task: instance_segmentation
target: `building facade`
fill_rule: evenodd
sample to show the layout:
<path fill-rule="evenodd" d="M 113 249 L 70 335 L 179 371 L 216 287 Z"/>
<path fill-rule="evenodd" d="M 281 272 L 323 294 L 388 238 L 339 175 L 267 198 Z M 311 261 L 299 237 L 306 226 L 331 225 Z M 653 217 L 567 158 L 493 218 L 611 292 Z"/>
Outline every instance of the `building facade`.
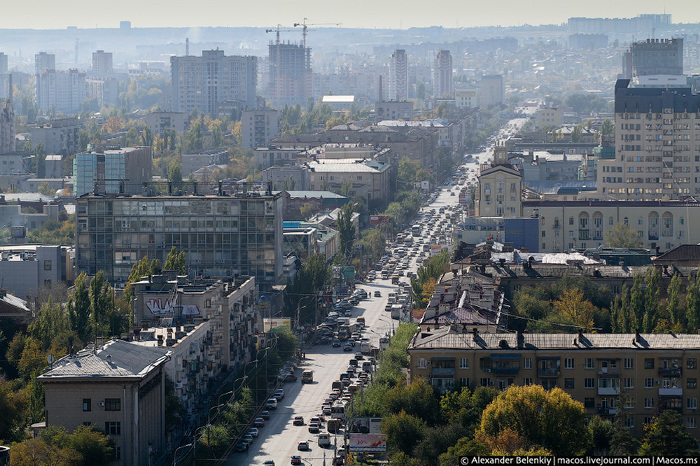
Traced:
<path fill-rule="evenodd" d="M 19 297 L 35 297 L 41 287 L 49 287 L 59 283 L 69 284 L 73 280 L 72 269 L 72 257 L 73 251 L 72 246 L 46 245 L 21 245 L 17 246 L 0 246 L 0 274 L 3 278 L 2 283 L 2 288 Z"/>
<path fill-rule="evenodd" d="M 173 111 L 189 114 L 195 109 L 200 112 L 215 118 L 217 114 L 217 104 L 229 100 L 238 100 L 243 102 L 249 107 L 254 108 L 256 104 L 257 68 L 257 57 L 251 56 L 225 56 L 223 50 L 204 50 L 201 57 L 191 56 L 171 57 L 172 98 Z"/>
<path fill-rule="evenodd" d="M 44 385 L 46 426 L 60 426 L 71 432 L 80 426 L 91 425 L 105 432 L 114 442 L 116 450 L 112 464 L 128 466 L 152 464 L 165 453 L 165 365 L 170 356 L 170 349 L 141 347 L 133 343 L 116 340 L 93 350 L 87 349 L 60 359 L 36 379 Z"/>
<path fill-rule="evenodd" d="M 106 52 L 103 50 L 98 50 L 92 54 L 92 73 L 97 76 L 101 76 L 103 77 L 109 75 L 113 73 L 113 58 L 111 52 Z"/>
<path fill-rule="evenodd" d="M 281 109 L 285 106 L 306 105 L 307 101 L 312 95 L 313 78 L 311 64 L 311 49 L 306 47 L 302 44 L 285 43 L 278 40 L 276 43 L 270 42 L 269 47 L 269 79 L 267 96 L 274 108 Z"/>
<path fill-rule="evenodd" d="M 349 190 L 349 197 L 362 196 L 369 202 L 389 203 L 389 186 L 390 164 L 373 160 L 345 159 L 337 160 L 323 160 L 307 162 L 310 191 L 342 190 L 345 185 Z"/>
<path fill-rule="evenodd" d="M 474 108 L 479 106 L 478 94 L 478 90 L 474 89 L 456 89 L 455 92 L 455 104 L 457 108 Z"/>
<path fill-rule="evenodd" d="M 73 155 L 79 150 L 79 135 L 81 126 L 77 117 L 69 117 L 67 118 L 53 118 L 46 122 L 35 125 L 29 126 L 28 130 L 30 134 L 33 148 L 43 143 L 45 153 L 50 154 Z"/>
<path fill-rule="evenodd" d="M 146 123 L 153 134 L 163 136 L 166 131 L 174 131 L 177 133 L 184 133 L 185 131 L 188 120 L 188 115 L 183 112 L 167 112 L 161 111 L 159 112 L 151 112 L 146 115 Z"/>
<path fill-rule="evenodd" d="M 87 96 L 86 74 L 74 69 L 64 71 L 48 70 L 36 75 L 36 96 L 37 106 L 41 113 L 47 114 L 55 112 L 69 114 L 78 114 L 82 109 L 82 104 L 86 100 Z"/>
<path fill-rule="evenodd" d="M 8 56 L 2 52 L 0 52 L 0 74 L 4 74 L 8 72 Z"/>
<path fill-rule="evenodd" d="M 99 108 L 109 105 L 119 105 L 119 84 L 117 78 L 103 77 L 102 78 L 92 79 L 93 78 L 86 79 L 87 93 L 87 98 L 93 99 Z"/>
<path fill-rule="evenodd" d="M 505 88 L 503 75 L 486 75 L 481 78 L 479 86 L 479 107 L 488 107 L 496 105 L 502 105 L 505 101 Z"/>
<path fill-rule="evenodd" d="M 433 78 L 434 96 L 438 98 L 452 96 L 453 92 L 453 62 L 451 54 L 449 50 L 440 50 L 434 59 L 433 74 L 434 72 Z"/>
<path fill-rule="evenodd" d="M 74 193 L 76 197 L 89 193 L 98 194 L 140 194 L 143 189 L 143 184 L 149 182 L 152 176 L 152 148 L 148 146 L 104 150 L 100 152 L 86 152 L 77 154 L 73 161 Z"/>
<path fill-rule="evenodd" d="M 377 101 L 375 104 L 375 121 L 392 120 L 411 120 L 413 117 L 413 102 L 409 101 L 395 101 Z"/>
<path fill-rule="evenodd" d="M 485 386 L 504 390 L 512 385 L 541 385 L 546 389 L 559 387 L 583 404 L 588 420 L 597 415 L 610 420 L 617 415 L 634 436 L 642 437 L 644 426 L 663 411 L 671 409 L 679 412 L 689 433 L 699 441 L 697 402 L 700 392 L 698 388 L 700 345 L 700 334 L 570 334 L 482 333 L 465 325 L 439 328 L 431 332 L 419 331 L 409 344 L 409 382 L 422 378 L 441 390 L 462 386 Z"/>
<path fill-rule="evenodd" d="M 675 38 L 673 39 L 648 39 L 645 41 L 635 42 L 631 44 L 630 49 L 632 61 L 632 76 L 664 75 L 683 75 L 683 38 Z"/>
<path fill-rule="evenodd" d="M 35 55 L 35 74 L 42 74 L 47 71 L 56 69 L 55 64 L 55 54 L 52 54 L 44 52 L 40 52 Z"/>
<path fill-rule="evenodd" d="M 397 49 L 392 53 L 390 61 L 389 97 L 389 100 L 404 101 L 408 99 L 409 95 L 408 62 L 406 51 L 403 49 Z"/>
<path fill-rule="evenodd" d="M 270 286 L 277 283 L 282 273 L 282 215 L 283 203 L 279 195 L 260 195 L 256 193 L 230 196 L 165 196 L 151 197 L 143 196 L 121 197 L 84 196 L 77 199 L 76 270 L 92 275 L 103 269 L 109 281 L 126 281 L 133 265 L 145 256 L 165 263 L 167 255 L 173 246 L 186 253 L 188 271 L 191 276 L 204 276 L 221 277 L 239 274 L 254 276 L 260 287 Z"/>
<path fill-rule="evenodd" d="M 521 216 L 521 208 L 523 187 L 522 176 L 518 170 L 508 162 L 508 153 L 504 146 L 496 146 L 494 150 L 494 160 L 492 164 L 481 166 L 478 177 L 478 188 L 475 193 L 475 217 L 495 217 L 512 218 Z"/>
<path fill-rule="evenodd" d="M 241 143 L 243 149 L 255 149 L 259 147 L 267 147 L 270 141 L 280 135 L 279 119 L 280 121 L 280 111 L 266 108 L 264 109 L 246 110 L 242 112 L 241 125 Z"/>
<path fill-rule="evenodd" d="M 15 115 L 13 107 L 10 101 L 4 100 L 0 100 L 0 153 L 14 152 L 16 147 L 15 138 Z"/>

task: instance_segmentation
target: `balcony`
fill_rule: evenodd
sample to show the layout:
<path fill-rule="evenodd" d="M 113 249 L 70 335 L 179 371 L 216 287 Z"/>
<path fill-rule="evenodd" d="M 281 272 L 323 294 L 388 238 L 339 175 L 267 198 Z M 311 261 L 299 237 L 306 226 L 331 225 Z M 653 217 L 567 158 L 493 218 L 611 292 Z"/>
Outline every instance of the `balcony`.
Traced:
<path fill-rule="evenodd" d="M 683 389 L 679 387 L 666 387 L 664 388 L 659 388 L 659 396 L 682 396 L 683 392 Z"/>
<path fill-rule="evenodd" d="M 618 386 L 613 386 L 609 387 L 598 387 L 598 395 L 605 396 L 616 396 L 620 394 L 620 387 Z"/>
<path fill-rule="evenodd" d="M 494 375 L 517 375 L 519 372 L 519 367 L 504 367 L 500 368 L 495 366 L 492 370 L 492 371 Z"/>
<path fill-rule="evenodd" d="M 433 368 L 432 371 L 432 375 L 435 376 L 450 376 L 448 375 L 454 376 L 455 374 L 455 369 L 453 368 Z"/>
<path fill-rule="evenodd" d="M 558 230 L 561 228 L 561 224 L 559 222 L 555 222 L 553 225 L 553 229 Z"/>
<path fill-rule="evenodd" d="M 607 375 L 610 376 L 619 376 L 620 374 L 620 370 L 616 368 L 612 368 L 608 367 L 607 368 L 603 367 L 598 370 L 598 375 L 603 376 Z"/>
<path fill-rule="evenodd" d="M 659 368 L 658 371 L 659 376 L 674 377 L 681 377 L 682 373 L 682 369 L 678 367 L 674 368 Z"/>
<path fill-rule="evenodd" d="M 537 376 L 540 377 L 556 377 L 561 375 L 561 371 L 559 367 L 555 367 L 553 368 L 538 368 L 537 372 Z"/>
<path fill-rule="evenodd" d="M 653 241 L 657 241 L 659 240 L 659 236 L 657 232 L 656 234 L 649 234 L 648 236 L 648 240 Z"/>
<path fill-rule="evenodd" d="M 599 415 L 615 415 L 619 413 L 619 409 L 618 408 L 604 407 L 599 407 L 598 406 L 597 411 Z"/>
<path fill-rule="evenodd" d="M 587 229 L 579 229 L 578 238 L 580 240 L 589 240 L 590 238 L 590 231 Z"/>

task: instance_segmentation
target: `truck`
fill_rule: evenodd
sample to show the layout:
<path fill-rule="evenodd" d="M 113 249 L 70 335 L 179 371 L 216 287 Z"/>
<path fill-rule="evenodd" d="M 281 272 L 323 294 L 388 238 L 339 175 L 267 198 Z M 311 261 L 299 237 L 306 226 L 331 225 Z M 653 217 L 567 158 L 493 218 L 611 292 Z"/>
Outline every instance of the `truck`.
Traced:
<path fill-rule="evenodd" d="M 307 383 L 312 383 L 313 381 L 313 371 L 311 370 L 304 370 L 302 374 L 301 381 L 302 384 Z"/>
<path fill-rule="evenodd" d="M 360 350 L 362 354 L 369 354 L 371 349 L 371 345 L 369 341 L 362 341 L 361 344 Z"/>
<path fill-rule="evenodd" d="M 396 302 L 396 296 L 397 298 L 396 292 L 389 292 L 388 295 L 388 303 L 391 304 L 395 304 Z"/>
<path fill-rule="evenodd" d="M 399 304 L 393 304 L 391 310 L 391 318 L 394 319 L 400 319 L 402 314 L 403 308 L 403 306 Z"/>
<path fill-rule="evenodd" d="M 398 284 L 399 280 L 399 275 L 397 274 L 393 274 L 391 280 L 392 284 Z"/>
<path fill-rule="evenodd" d="M 387 337 L 381 337 L 379 340 L 379 346 L 380 350 L 385 350 L 387 347 L 388 349 L 389 342 L 389 338 Z"/>

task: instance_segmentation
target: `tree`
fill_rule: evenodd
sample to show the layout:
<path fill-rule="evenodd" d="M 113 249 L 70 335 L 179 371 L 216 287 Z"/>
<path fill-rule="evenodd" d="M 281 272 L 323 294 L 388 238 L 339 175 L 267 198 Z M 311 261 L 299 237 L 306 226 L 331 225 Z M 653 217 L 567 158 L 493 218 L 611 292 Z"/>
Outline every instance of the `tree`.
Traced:
<path fill-rule="evenodd" d="M 601 132 L 603 136 L 611 136 L 614 132 L 614 123 L 608 118 L 606 118 L 603 122 L 601 126 Z"/>
<path fill-rule="evenodd" d="M 13 444 L 10 451 L 10 458 L 13 466 L 78 466 L 82 464 L 83 459 L 79 452 L 71 449 L 60 449 L 48 444 L 41 438 L 33 438 L 20 443 Z"/>
<path fill-rule="evenodd" d="M 75 281 L 73 292 L 69 298 L 67 306 L 67 311 L 71 330 L 75 332 L 83 344 L 91 339 L 90 326 L 90 301 L 88 285 L 88 278 L 85 273 L 81 273 Z"/>
<path fill-rule="evenodd" d="M 591 303 L 583 298 L 583 293 L 578 289 L 570 289 L 564 291 L 563 295 L 554 304 L 555 309 L 561 314 L 569 319 L 576 325 L 582 328 L 589 330 L 593 329 L 594 323 L 593 318 L 597 310 Z"/>
<path fill-rule="evenodd" d="M 492 437 L 497 436 L 503 429 L 510 429 L 522 436 L 531 445 L 546 448 L 556 455 L 579 455 L 585 453 L 589 443 L 589 435 L 586 425 L 585 411 L 582 404 L 571 399 L 570 395 L 557 387 L 549 391 L 538 385 L 518 386 L 513 385 L 503 392 L 485 409 L 481 418 L 481 423 L 478 433 Z"/>
<path fill-rule="evenodd" d="M 24 437 L 25 418 L 28 401 L 25 390 L 15 390 L 13 383 L 0 376 L 0 414 L 0 439 L 7 441 L 17 440 Z"/>
<path fill-rule="evenodd" d="M 177 248 L 173 246 L 167 256 L 165 261 L 164 270 L 172 270 L 176 271 L 179 275 L 184 275 L 187 273 L 186 264 L 186 256 L 184 251 L 177 253 Z"/>
<path fill-rule="evenodd" d="M 594 416 L 588 426 L 592 440 L 590 454 L 597 456 L 607 456 L 611 449 L 611 444 L 615 429 L 612 422 L 599 416 Z"/>
<path fill-rule="evenodd" d="M 113 296 L 111 287 L 107 281 L 103 270 L 100 270 L 90 282 L 89 289 L 89 294 L 91 310 L 91 317 L 94 335 L 105 336 L 109 326 L 107 318 L 113 306 Z"/>
<path fill-rule="evenodd" d="M 387 412 L 396 414 L 402 412 L 415 416 L 424 421 L 429 425 L 434 425 L 439 421 L 440 415 L 440 407 L 438 399 L 435 395 L 433 387 L 427 383 L 424 379 L 419 379 L 408 385 L 398 385 L 387 392 L 384 398 L 384 402 L 386 406 Z"/>
<path fill-rule="evenodd" d="M 682 416 L 677 412 L 673 410 L 665 410 L 654 421 L 645 427 L 645 435 L 638 454 L 645 456 L 687 456 L 696 450 L 696 443 L 693 438 L 686 430 L 683 424 Z"/>
<path fill-rule="evenodd" d="M 616 248 L 641 248 L 643 244 L 637 232 L 628 225 L 623 223 L 619 223 L 605 233 L 607 247 Z"/>
<path fill-rule="evenodd" d="M 396 414 L 392 414 L 383 418 L 381 424 L 381 431 L 387 436 L 387 445 L 390 452 L 402 452 L 408 455 L 411 455 L 416 444 L 423 439 L 426 427 L 426 423 L 418 417 L 407 414 L 404 410 Z"/>
<path fill-rule="evenodd" d="M 354 209 L 353 204 L 349 203 L 340 209 L 337 219 L 340 241 L 340 252 L 345 256 L 346 260 L 350 259 L 352 255 L 355 236 L 355 227 L 352 220 Z"/>
<path fill-rule="evenodd" d="M 581 141 L 582 135 L 582 126 L 580 125 L 576 125 L 573 129 L 571 135 L 571 142 L 573 143 L 577 143 Z"/>
<path fill-rule="evenodd" d="M 309 202 L 303 204 L 300 208 L 300 212 L 302 219 L 306 220 L 306 219 L 310 218 L 314 210 L 313 204 Z"/>

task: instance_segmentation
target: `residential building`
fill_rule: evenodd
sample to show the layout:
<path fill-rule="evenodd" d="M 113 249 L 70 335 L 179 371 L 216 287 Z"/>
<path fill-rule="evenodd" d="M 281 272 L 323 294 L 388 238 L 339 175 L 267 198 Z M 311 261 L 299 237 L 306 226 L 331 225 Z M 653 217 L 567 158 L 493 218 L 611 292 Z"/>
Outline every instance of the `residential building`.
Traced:
<path fill-rule="evenodd" d="M 25 241 L 26 233 L 40 227 L 46 222 L 58 220 L 60 206 L 46 201 L 42 199 L 37 202 L 19 202 L 15 204 L 8 204 L 5 199 L 15 195 L 9 194 L 4 194 L 0 196 L 0 225 L 5 225 L 6 228 L 11 228 L 13 240 L 22 242 Z M 32 194 L 23 194 L 26 196 Z M 47 197 L 43 199 L 51 199 Z"/>
<path fill-rule="evenodd" d="M 69 284 L 73 281 L 72 262 L 73 246 L 69 246 L 32 244 L 32 245 L 0 246 L 0 267 L 1 287 L 14 295 L 24 297 L 36 297 L 41 287 L 48 287 L 60 283 Z"/>
<path fill-rule="evenodd" d="M 63 156 L 60 154 L 48 154 L 45 159 L 45 163 L 44 172 L 45 179 L 62 179 L 63 177 L 62 171 L 63 165 Z"/>
<path fill-rule="evenodd" d="M 152 176 L 152 149 L 149 145 L 140 147 L 131 147 L 78 153 L 73 161 L 74 193 L 76 197 L 89 193 L 96 194 L 140 194 L 143 190 L 143 184 L 150 181 Z"/>
<path fill-rule="evenodd" d="M 228 150 L 213 149 L 211 150 L 207 150 L 200 153 L 183 154 L 181 157 L 181 170 L 183 178 L 187 178 L 189 175 L 203 167 L 214 165 L 228 164 L 229 160 Z"/>
<path fill-rule="evenodd" d="M 45 427 L 58 426 L 71 432 L 80 426 L 90 425 L 102 430 L 114 441 L 115 451 L 112 464 L 123 465 L 153 464 L 164 455 L 167 447 L 165 443 L 165 365 L 172 351 L 165 347 L 145 347 L 129 342 L 117 340 L 93 349 L 89 348 L 64 357 L 52 364 L 37 380 L 43 384 L 45 393 Z"/>
<path fill-rule="evenodd" d="M 146 115 L 146 123 L 155 137 L 157 135 L 163 136 L 166 132 L 173 131 L 180 134 L 185 132 L 188 121 L 188 115 L 183 112 L 171 112 L 160 111 L 156 112 L 151 112 Z"/>
<path fill-rule="evenodd" d="M 697 441 L 700 437 L 697 427 L 697 400 L 700 395 L 697 385 L 698 358 L 700 354 L 700 334 L 598 334 L 582 332 L 571 334 L 485 333 L 466 325 L 442 327 L 431 331 L 418 331 L 409 345 L 409 383 L 422 378 L 440 390 L 463 386 L 473 387 L 482 386 L 504 390 L 513 385 L 540 385 L 547 389 L 559 387 L 583 405 L 588 420 L 598 415 L 606 419 L 618 419 L 634 436 L 641 437 L 647 424 L 661 412 L 671 409 L 680 413 L 687 430 Z"/>
<path fill-rule="evenodd" d="M 280 42 L 278 38 L 276 42 L 269 42 L 269 54 L 268 58 L 269 74 L 267 97 L 274 108 L 278 109 L 299 104 L 304 106 L 312 95 L 312 89 L 313 81 L 311 65 L 311 49 L 302 44 Z"/>
<path fill-rule="evenodd" d="M 495 217 L 512 218 L 521 216 L 520 209 L 522 198 L 523 189 L 522 174 L 508 161 L 508 153 L 504 145 L 494 147 L 494 154 L 493 163 L 482 165 L 479 171 L 475 202 L 475 217 Z"/>
<path fill-rule="evenodd" d="M 474 108 L 479 106 L 478 93 L 478 89 L 457 89 L 454 91 L 455 95 L 455 106 L 458 108 Z"/>
<path fill-rule="evenodd" d="M 391 54 L 390 65 L 389 94 L 389 100 L 402 101 L 406 101 L 409 96 L 408 62 L 406 51 L 403 49 L 397 49 Z"/>
<path fill-rule="evenodd" d="M 92 276 L 102 269 L 110 281 L 126 281 L 133 265 L 145 256 L 165 262 L 167 255 L 173 246 L 186 253 L 188 273 L 192 276 L 228 277 L 237 274 L 254 276 L 259 287 L 268 287 L 277 284 L 282 273 L 282 218 L 283 202 L 280 196 L 243 193 L 230 195 L 166 196 L 84 196 L 77 199 L 76 270 Z"/>
<path fill-rule="evenodd" d="M 79 137 L 81 125 L 77 117 L 67 117 L 65 118 L 55 118 L 29 126 L 28 130 L 30 134 L 33 148 L 43 143 L 45 153 L 50 154 L 61 154 L 65 156 L 75 154 L 79 149 Z"/>
<path fill-rule="evenodd" d="M 309 215 L 303 215 L 301 210 L 310 209 L 310 215 L 314 215 L 321 212 L 335 209 L 343 206 L 350 202 L 351 198 L 329 191 L 290 190 L 281 191 L 281 195 L 285 198 L 284 220 L 289 221 L 295 221 L 293 220 L 305 221 Z"/>
<path fill-rule="evenodd" d="M 413 102 L 409 101 L 396 101 L 392 100 L 390 101 L 379 101 L 375 102 L 375 121 L 392 120 L 413 120 Z"/>
<path fill-rule="evenodd" d="M 0 288 L 0 319 L 3 319 L 5 322 L 10 321 L 20 329 L 26 330 L 29 325 L 34 320 L 34 316 L 28 306 L 26 301 L 13 295 L 8 293 L 4 288 Z"/>
<path fill-rule="evenodd" d="M 433 74 L 434 72 L 433 81 L 434 95 L 436 98 L 449 97 L 453 95 L 453 63 L 451 54 L 449 50 L 440 50 L 434 59 Z"/>
<path fill-rule="evenodd" d="M 267 147 L 270 141 L 280 134 L 279 120 L 280 118 L 280 111 L 263 107 L 262 109 L 246 110 L 242 112 L 241 125 L 241 143 L 243 149 L 254 149 L 260 147 Z"/>
<path fill-rule="evenodd" d="M 301 147 L 297 148 L 296 146 L 290 147 L 278 146 L 270 146 L 268 147 L 256 147 L 254 154 L 254 165 L 257 170 L 264 170 L 270 167 L 277 166 L 282 166 L 295 165 L 298 159 L 297 155 L 301 154 L 307 147 Z"/>
<path fill-rule="evenodd" d="M 535 116 L 535 121 L 538 128 L 541 128 L 545 126 L 552 126 L 558 128 L 562 125 L 563 108 L 559 107 L 545 107 L 537 110 Z"/>
<path fill-rule="evenodd" d="M 573 34 L 568 36 L 568 45 L 570 49 L 587 50 L 603 49 L 608 47 L 609 37 L 607 34 Z"/>
<path fill-rule="evenodd" d="M 69 114 L 78 114 L 82 109 L 82 104 L 86 100 L 87 96 L 86 74 L 74 69 L 64 71 L 48 70 L 36 75 L 36 93 L 37 107 L 42 113 L 47 114 L 55 112 Z"/>
<path fill-rule="evenodd" d="M 309 190 L 314 191 L 322 191 L 331 189 L 342 191 L 346 188 L 348 197 L 360 196 L 365 198 L 370 206 L 375 203 L 388 204 L 390 198 L 389 183 L 390 164 L 374 160 L 351 159 L 321 160 L 307 162 L 309 174 Z"/>
<path fill-rule="evenodd" d="M 4 74 L 8 72 L 8 56 L 2 52 L 0 52 L 0 74 Z"/>
<path fill-rule="evenodd" d="M 213 117 L 217 117 L 217 104 L 229 100 L 239 100 L 245 102 L 247 106 L 254 108 L 256 104 L 257 66 L 257 56 L 225 56 L 223 50 L 204 50 L 201 57 L 191 56 L 171 56 L 172 98 L 173 111 L 189 114 L 195 109 L 200 112 Z"/>
<path fill-rule="evenodd" d="M 101 107 L 109 105 L 119 105 L 119 81 L 115 78 L 103 77 L 101 78 L 92 78 L 86 79 L 87 93 L 87 98 L 93 99 L 98 107 Z"/>
<path fill-rule="evenodd" d="M 94 76 L 104 77 L 109 75 L 113 73 L 113 58 L 111 52 L 106 52 L 103 50 L 98 50 L 92 54 L 92 72 Z"/>
<path fill-rule="evenodd" d="M 309 226 L 300 226 L 298 222 L 284 222 L 283 239 L 283 252 L 286 257 L 292 254 L 299 258 L 300 260 L 305 261 L 311 256 L 318 252 L 317 240 L 318 236 L 316 228 Z"/>
<path fill-rule="evenodd" d="M 286 165 L 282 166 L 274 166 L 267 168 L 262 171 L 262 177 L 263 183 L 270 186 L 276 190 L 298 190 L 307 192 L 308 188 L 308 169 L 304 166 L 297 166 Z M 289 219 L 286 214 L 291 207 L 287 204 L 285 208 L 285 219 Z"/>
<path fill-rule="evenodd" d="M 15 115 L 12 103 L 8 100 L 0 100 L 0 154 L 11 152 L 14 152 L 16 147 L 15 122 Z"/>
<path fill-rule="evenodd" d="M 700 95 L 692 93 L 690 87 L 668 87 L 661 83 L 650 88 L 626 79 L 619 79 L 615 87 L 615 151 L 612 157 L 600 157 L 597 161 L 597 189 L 604 198 L 624 200 L 646 200 L 677 199 L 700 194 L 700 103 Z"/>
<path fill-rule="evenodd" d="M 44 52 L 40 52 L 35 55 L 35 74 L 37 75 L 42 74 L 47 71 L 56 70 L 55 61 L 55 54 L 52 54 Z"/>
<path fill-rule="evenodd" d="M 502 105 L 505 101 L 505 88 L 503 75 L 486 75 L 481 78 L 479 85 L 479 107 L 488 107 L 496 105 Z"/>
<path fill-rule="evenodd" d="M 674 38 L 672 39 L 648 39 L 644 41 L 635 42 L 631 44 L 630 49 L 632 61 L 632 75 L 637 76 L 660 75 L 683 75 L 683 38 Z"/>

